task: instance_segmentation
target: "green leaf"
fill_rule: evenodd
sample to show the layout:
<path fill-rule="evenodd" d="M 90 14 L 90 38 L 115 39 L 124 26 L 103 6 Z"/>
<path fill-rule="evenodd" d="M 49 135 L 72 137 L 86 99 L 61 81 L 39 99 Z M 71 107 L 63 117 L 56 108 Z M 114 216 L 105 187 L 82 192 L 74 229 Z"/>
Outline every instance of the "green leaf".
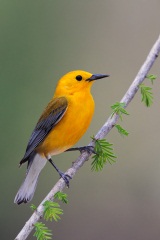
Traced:
<path fill-rule="evenodd" d="M 153 93 L 151 92 L 152 88 L 144 85 L 145 84 L 140 84 L 140 89 L 142 97 L 141 101 L 144 102 L 147 107 L 150 107 L 153 102 Z"/>
<path fill-rule="evenodd" d="M 34 211 L 38 208 L 33 204 L 31 204 L 30 207 L 32 211 Z"/>
<path fill-rule="evenodd" d="M 48 221 L 48 220 L 52 221 L 54 219 L 56 221 L 58 221 L 60 218 L 60 216 L 58 216 L 63 214 L 63 210 L 60 207 L 58 203 L 50 201 L 47 201 L 43 204 L 44 208 L 44 219 Z"/>
<path fill-rule="evenodd" d="M 112 118 L 114 114 L 118 114 L 121 120 L 122 120 L 122 114 L 129 115 L 129 113 L 125 110 L 124 106 L 125 108 L 125 103 L 117 102 L 115 104 L 111 106 L 111 107 L 113 111 L 111 115 L 111 119 Z"/>
<path fill-rule="evenodd" d="M 129 134 L 129 132 L 128 132 L 123 128 L 119 125 L 116 124 L 115 126 L 120 134 L 123 136 L 128 136 Z"/>
<path fill-rule="evenodd" d="M 34 236 L 38 239 L 36 240 L 47 240 L 52 239 L 51 237 L 52 235 L 51 230 L 49 230 L 42 222 L 38 222 L 34 224 L 35 228 L 35 232 L 33 236 Z"/>
<path fill-rule="evenodd" d="M 94 139 L 95 141 L 95 147 L 94 149 L 96 153 L 92 158 L 93 160 L 91 164 L 91 167 L 92 171 L 97 171 L 97 172 L 102 170 L 104 166 L 107 162 L 111 164 L 114 162 L 116 157 L 114 153 L 113 152 L 113 147 L 112 149 L 113 144 L 111 144 L 104 139 L 100 139 L 98 140 Z"/>
<path fill-rule="evenodd" d="M 67 204 L 68 203 L 67 194 L 64 193 L 59 191 L 60 192 L 57 192 L 54 196 L 54 198 L 59 200 L 62 201 L 62 202 Z"/>
<path fill-rule="evenodd" d="M 156 81 L 157 76 L 152 74 L 151 75 L 147 75 L 146 78 L 152 81 L 151 82 L 153 85 L 154 81 L 155 79 Z"/>

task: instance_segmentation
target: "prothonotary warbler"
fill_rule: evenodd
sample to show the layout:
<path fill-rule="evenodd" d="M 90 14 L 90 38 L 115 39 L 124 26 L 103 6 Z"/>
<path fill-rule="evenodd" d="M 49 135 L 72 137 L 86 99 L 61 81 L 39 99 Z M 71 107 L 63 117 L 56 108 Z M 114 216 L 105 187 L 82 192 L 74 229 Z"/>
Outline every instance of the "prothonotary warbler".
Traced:
<path fill-rule="evenodd" d="M 59 80 L 53 97 L 42 114 L 31 135 L 23 158 L 20 162 L 20 165 L 27 161 L 28 163 L 26 177 L 19 190 L 15 198 L 14 202 L 18 204 L 29 202 L 33 197 L 36 187 L 39 174 L 48 160 L 56 169 L 67 185 L 69 185 L 70 176 L 66 175 L 57 168 L 52 161 L 51 156 L 58 154 L 70 149 L 83 135 L 86 131 L 91 121 L 94 111 L 94 101 L 90 91 L 92 85 L 94 81 L 103 78 L 107 77 L 110 75 L 94 74 L 80 70 L 76 70 L 68 73 Z"/>

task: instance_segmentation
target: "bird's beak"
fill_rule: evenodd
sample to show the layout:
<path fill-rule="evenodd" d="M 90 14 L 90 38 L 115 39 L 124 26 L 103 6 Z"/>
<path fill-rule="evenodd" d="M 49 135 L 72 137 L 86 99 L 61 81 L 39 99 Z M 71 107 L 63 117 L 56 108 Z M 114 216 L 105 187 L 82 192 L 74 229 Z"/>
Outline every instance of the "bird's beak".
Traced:
<path fill-rule="evenodd" d="M 97 74 L 93 74 L 91 77 L 86 80 L 86 81 L 90 81 L 88 82 L 96 80 L 103 78 L 111 76 L 109 75 Z"/>

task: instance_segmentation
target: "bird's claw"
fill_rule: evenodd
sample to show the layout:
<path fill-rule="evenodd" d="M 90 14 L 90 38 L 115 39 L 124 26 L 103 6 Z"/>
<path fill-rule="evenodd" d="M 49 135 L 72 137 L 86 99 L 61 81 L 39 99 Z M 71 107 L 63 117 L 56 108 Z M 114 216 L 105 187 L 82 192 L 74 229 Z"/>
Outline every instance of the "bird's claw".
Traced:
<path fill-rule="evenodd" d="M 70 148 L 65 151 L 76 151 L 77 150 L 81 152 L 79 153 L 84 153 L 82 152 L 86 151 L 90 154 L 93 154 L 91 153 L 96 154 L 97 154 L 94 150 L 94 146 L 82 146 L 84 147 L 80 147 Z"/>
<path fill-rule="evenodd" d="M 64 180 L 68 188 L 69 188 L 69 180 L 70 180 L 73 178 L 67 174 L 64 173 L 60 171 L 59 172 L 60 177 Z"/>
<path fill-rule="evenodd" d="M 82 154 L 83 151 L 87 151 L 87 153 L 92 154 L 92 153 L 95 154 L 96 154 L 96 153 L 93 146 L 82 146 L 84 147 L 79 147 L 79 150 Z"/>

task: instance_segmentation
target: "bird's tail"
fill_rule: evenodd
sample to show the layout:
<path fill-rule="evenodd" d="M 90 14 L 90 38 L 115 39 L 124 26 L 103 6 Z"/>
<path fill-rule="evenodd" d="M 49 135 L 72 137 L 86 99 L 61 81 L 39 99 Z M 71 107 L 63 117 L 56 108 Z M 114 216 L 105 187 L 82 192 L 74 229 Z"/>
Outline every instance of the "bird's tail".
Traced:
<path fill-rule="evenodd" d="M 30 157 L 28 162 L 28 166 L 27 170 L 26 177 L 20 188 L 17 193 L 14 200 L 14 203 L 20 204 L 24 202 L 25 203 L 29 202 L 32 199 L 37 185 L 38 177 L 41 171 L 45 165 L 47 161 L 46 158 L 45 158 L 34 152 Z"/>

